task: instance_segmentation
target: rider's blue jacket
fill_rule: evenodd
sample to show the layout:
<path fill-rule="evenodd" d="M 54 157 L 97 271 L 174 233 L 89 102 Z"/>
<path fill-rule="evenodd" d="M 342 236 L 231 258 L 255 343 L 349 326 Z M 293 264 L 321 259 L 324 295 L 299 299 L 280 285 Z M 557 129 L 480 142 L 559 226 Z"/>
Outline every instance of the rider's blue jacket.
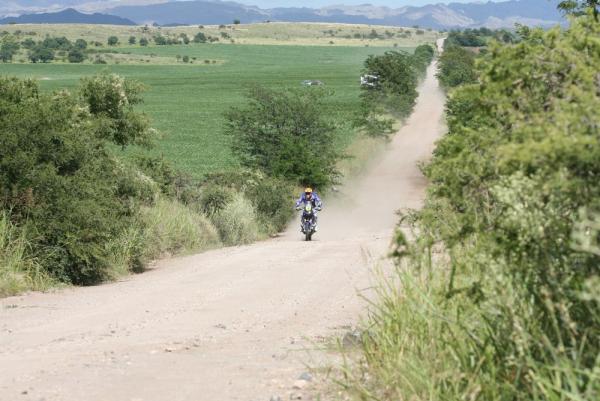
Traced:
<path fill-rule="evenodd" d="M 312 202 L 312 206 L 316 208 L 322 208 L 322 202 L 320 198 L 316 192 L 313 192 L 311 202 Z M 308 201 L 305 194 L 304 191 L 301 195 L 300 200 L 299 198 L 296 202 L 296 207 L 298 207 L 302 204 L 304 204 Z"/>

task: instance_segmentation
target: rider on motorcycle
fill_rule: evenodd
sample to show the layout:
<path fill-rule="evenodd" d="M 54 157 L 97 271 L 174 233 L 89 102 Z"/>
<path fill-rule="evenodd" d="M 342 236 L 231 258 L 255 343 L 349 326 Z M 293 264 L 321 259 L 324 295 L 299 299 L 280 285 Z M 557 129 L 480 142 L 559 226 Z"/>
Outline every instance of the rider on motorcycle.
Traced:
<path fill-rule="evenodd" d="M 317 222 L 318 218 L 317 215 L 317 211 L 320 211 L 322 208 L 322 202 L 320 198 L 315 191 L 311 188 L 307 187 L 296 202 L 296 210 L 301 210 L 304 206 L 306 204 L 310 202 L 312 205 L 314 211 L 313 214 L 315 229 L 315 233 L 317 230 Z"/>

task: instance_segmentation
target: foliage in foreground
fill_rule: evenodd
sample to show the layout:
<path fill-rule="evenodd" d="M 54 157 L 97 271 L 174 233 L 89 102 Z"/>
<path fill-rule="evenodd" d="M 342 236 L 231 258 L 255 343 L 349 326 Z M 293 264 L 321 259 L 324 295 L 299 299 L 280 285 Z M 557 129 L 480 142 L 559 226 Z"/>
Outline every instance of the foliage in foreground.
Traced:
<path fill-rule="evenodd" d="M 168 169 L 162 166 L 162 180 L 154 180 L 142 171 L 152 171 L 149 162 L 138 167 L 118 159 L 111 148 L 115 145 L 149 144 L 154 134 L 145 116 L 136 112 L 133 106 L 141 102 L 139 85 L 115 75 L 102 74 L 82 80 L 77 92 L 40 93 L 37 83 L 10 78 L 0 78 L 0 297 L 29 289 L 42 289 L 54 283 L 93 284 L 133 271 L 140 271 L 147 262 L 166 253 L 210 248 L 220 243 L 217 231 L 205 216 L 180 202 L 176 195 L 167 191 L 179 177 L 177 173 L 167 174 Z"/>
<path fill-rule="evenodd" d="M 102 75 L 83 82 L 80 93 L 59 92 L 51 94 L 41 94 L 35 82 L 6 78 L 0 80 L 0 207 L 10 213 L 10 219 L 17 226 L 28 226 L 29 239 L 36 245 L 31 248 L 32 256 L 42 264 L 50 275 L 62 281 L 84 284 L 100 281 L 108 267 L 108 254 L 105 245 L 129 225 L 135 216 L 136 210 L 128 200 L 132 195 L 127 174 L 122 174 L 120 167 L 108 150 L 109 143 L 117 140 L 114 133 L 121 125 L 120 115 L 135 116 L 135 123 L 120 133 L 123 144 L 153 135 L 143 116 L 133 113 L 129 99 L 136 99 L 139 88 L 125 85 L 122 79 L 108 75 Z M 105 101 L 92 107 L 91 99 L 85 95 L 90 84 L 105 88 Z"/>
<path fill-rule="evenodd" d="M 596 69 L 600 62 L 600 25 L 589 15 L 573 20 L 569 30 L 527 31 L 518 45 L 494 45 L 478 69 L 481 83 L 458 88 L 447 101 L 449 133 L 439 142 L 433 159 L 424 171 L 432 182 L 424 209 L 404 221 L 415 225 L 417 240 L 410 244 L 399 230 L 395 253 L 399 261 L 399 283 L 389 283 L 380 288 L 381 297 L 370 315 L 369 328 L 364 334 L 360 365 L 347 371 L 346 390 L 357 399 L 398 400 L 597 400 L 600 396 L 600 228 L 600 122 L 597 111 L 600 107 L 600 84 Z"/>

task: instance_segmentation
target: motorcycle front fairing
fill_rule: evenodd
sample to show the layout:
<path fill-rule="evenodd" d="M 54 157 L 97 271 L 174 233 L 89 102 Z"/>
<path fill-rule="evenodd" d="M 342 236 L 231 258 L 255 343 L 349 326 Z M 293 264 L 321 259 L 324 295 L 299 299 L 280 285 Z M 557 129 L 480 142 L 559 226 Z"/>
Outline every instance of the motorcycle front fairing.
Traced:
<path fill-rule="evenodd" d="M 302 218 L 303 225 L 302 223 L 303 231 L 306 228 L 310 229 L 312 231 L 314 224 L 314 217 L 315 217 L 313 209 L 311 203 L 307 203 L 303 211 Z M 310 223 L 310 227 L 306 227 L 306 222 Z"/>

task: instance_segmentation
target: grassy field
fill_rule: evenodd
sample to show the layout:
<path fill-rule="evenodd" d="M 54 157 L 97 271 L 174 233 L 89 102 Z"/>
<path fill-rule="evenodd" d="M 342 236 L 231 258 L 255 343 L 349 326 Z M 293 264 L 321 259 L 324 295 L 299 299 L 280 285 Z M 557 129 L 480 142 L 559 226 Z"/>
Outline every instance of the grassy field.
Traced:
<path fill-rule="evenodd" d="M 249 85 L 259 84 L 274 88 L 299 88 L 302 80 L 310 79 L 321 80 L 333 93 L 324 112 L 339 121 L 344 121 L 339 138 L 340 147 L 350 143 L 356 134 L 350 123 L 359 105 L 359 76 L 362 64 L 368 55 L 382 53 L 395 47 L 381 46 L 381 40 L 366 40 L 370 46 L 318 46 L 239 44 L 224 43 L 137 47 L 129 46 L 111 49 L 116 53 L 100 55 L 110 63 L 103 65 L 88 63 L 79 65 L 66 63 L 36 64 L 26 63 L 0 64 L 0 74 L 38 79 L 45 90 L 74 87 L 80 77 L 106 70 L 143 82 L 147 87 L 143 109 L 152 119 L 154 125 L 163 135 L 153 152 L 163 155 L 198 178 L 207 172 L 235 167 L 237 162 L 230 152 L 227 139 L 222 133 L 223 113 L 232 106 L 244 104 L 243 93 Z M 74 26 L 61 31 L 55 26 L 19 25 L 5 28 L 25 32 L 39 30 L 39 34 L 66 35 L 73 39 L 82 37 L 91 42 L 91 34 L 105 36 L 104 27 Z M 286 24 L 298 38 L 308 38 L 308 26 L 315 37 L 330 25 L 308 24 Z M 265 38 L 271 34 L 265 29 L 277 26 L 281 30 L 280 24 L 256 24 L 258 25 L 235 27 L 238 32 L 245 27 L 252 31 L 260 31 Z M 124 36 L 139 27 L 120 27 Z M 192 63 L 177 62 L 177 55 L 189 57 Z M 417 41 L 409 47 L 400 49 L 411 51 Z M 346 30 L 363 28 L 347 25 Z"/>
<path fill-rule="evenodd" d="M 53 36 L 65 36 L 70 39 L 84 38 L 89 41 L 98 41 L 106 46 L 107 37 L 114 35 L 118 37 L 121 44 L 127 44 L 129 36 L 135 36 L 138 40 L 143 37 L 150 39 L 156 35 L 175 37 L 184 32 L 192 39 L 196 33 L 201 31 L 208 35 L 220 38 L 222 43 L 231 43 L 230 38 L 224 39 L 220 33 L 225 32 L 237 44 L 276 44 L 309 45 L 369 46 L 382 47 L 413 47 L 419 44 L 432 42 L 439 37 L 439 32 L 414 28 L 352 24 L 302 23 L 266 23 L 231 25 L 219 26 L 215 25 L 168 27 L 119 26 L 105 25 L 65 24 L 46 25 L 32 24 L 6 25 L 0 27 L 0 31 L 27 33 L 42 38 L 47 34 Z M 374 31 L 378 36 L 374 37 Z"/>

